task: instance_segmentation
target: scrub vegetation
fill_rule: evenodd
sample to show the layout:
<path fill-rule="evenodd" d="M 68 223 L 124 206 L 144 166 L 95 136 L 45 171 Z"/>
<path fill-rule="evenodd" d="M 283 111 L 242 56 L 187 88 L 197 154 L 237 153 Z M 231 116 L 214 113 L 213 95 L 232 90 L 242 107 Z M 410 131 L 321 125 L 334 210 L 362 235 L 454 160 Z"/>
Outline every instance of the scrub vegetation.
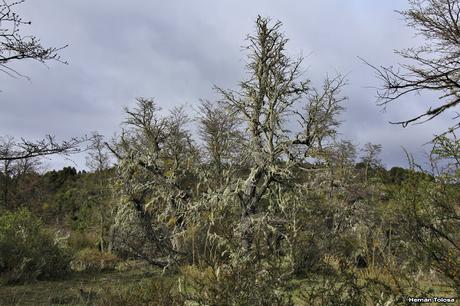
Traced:
<path fill-rule="evenodd" d="M 245 77 L 236 89 L 214 88 L 220 97 L 218 101 L 201 101 L 194 115 L 179 107 L 162 111 L 154 99 L 140 96 L 132 106 L 123 109 L 124 117 L 119 135 L 109 140 L 98 133 L 58 144 L 51 135 L 36 143 L 4 137 L 0 141 L 0 304 L 167 305 L 405 305 L 407 297 L 460 297 L 460 142 L 455 133 L 457 123 L 443 134 L 434 136 L 429 157 L 430 167 L 422 167 L 408 154 L 409 167 L 387 169 L 380 157 L 382 145 L 370 143 L 359 146 L 337 133 L 348 100 L 342 93 L 348 79 L 339 74 L 327 74 L 319 87 L 313 86 L 303 72 L 303 59 L 289 57 L 288 42 L 280 22 L 259 16 L 255 21 L 255 31 L 245 39 Z M 438 104 L 419 116 L 396 124 L 406 125 L 424 119 L 430 119 L 459 104 L 458 66 L 460 2 L 455 0 L 411 1 L 409 9 L 401 13 L 412 27 L 426 39 L 426 46 L 398 52 L 404 59 L 412 62 L 397 69 L 370 65 L 383 82 L 379 95 L 381 104 L 394 103 L 410 92 L 437 91 L 443 94 Z M 59 60 L 59 48 L 43 48 L 38 39 L 20 36 L 16 29 L 25 24 L 12 10 L 20 3 L 0 3 L 0 67 L 8 73 L 16 73 L 11 66 L 13 60 L 32 58 L 40 61 Z M 42 173 L 38 171 L 42 155 L 75 153 L 86 144 L 88 171 L 79 171 L 72 167 Z M 9 23 L 14 27 L 12 31 L 2 30 Z"/>

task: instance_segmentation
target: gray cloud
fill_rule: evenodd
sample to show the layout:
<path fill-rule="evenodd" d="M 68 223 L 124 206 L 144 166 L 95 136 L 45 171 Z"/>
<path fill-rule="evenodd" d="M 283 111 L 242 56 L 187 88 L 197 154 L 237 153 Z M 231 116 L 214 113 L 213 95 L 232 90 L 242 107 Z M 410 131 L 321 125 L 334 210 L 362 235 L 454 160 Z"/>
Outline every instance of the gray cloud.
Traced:
<path fill-rule="evenodd" d="M 153 96 L 164 109 L 180 104 L 194 105 L 201 98 L 213 98 L 212 84 L 234 88 L 243 76 L 245 55 L 241 51 L 245 36 L 254 29 L 253 19 L 259 14 L 283 21 L 285 34 L 290 38 L 289 51 L 293 56 L 305 55 L 305 75 L 318 85 L 326 74 L 337 71 L 348 74 L 349 84 L 344 92 L 349 98 L 341 132 L 343 136 L 361 144 L 370 141 L 384 145 L 383 158 L 388 166 L 406 164 L 401 145 L 419 155 L 432 135 L 445 129 L 450 119 L 448 115 L 425 125 L 403 129 L 398 126 L 388 125 L 388 121 L 403 119 L 422 111 L 427 104 L 429 97 L 409 97 L 394 104 L 384 114 L 375 104 L 375 90 L 367 87 L 378 86 L 374 73 L 357 58 L 362 57 L 373 63 L 387 65 L 396 63 L 398 59 L 391 51 L 419 43 L 394 10 L 402 10 L 407 5 L 405 0 L 377 1 L 356 0 L 277 1 L 175 1 L 65 0 L 26 1 L 21 7 L 21 15 L 33 21 L 32 27 L 23 27 L 25 32 L 35 33 L 47 45 L 71 45 L 62 52 L 62 57 L 69 60 L 69 66 L 52 63 L 48 67 L 32 62 L 18 63 L 17 70 L 29 76 L 32 80 L 14 79 L 0 74 L 1 92 L 0 133 L 18 137 L 37 138 L 49 132 L 63 138 L 81 135 L 96 129 L 108 136 L 118 130 L 122 117 L 122 106 L 132 104 L 136 96 Z M 54 159 L 49 162 L 52 167 L 60 167 L 65 161 Z M 84 158 L 76 157 L 77 163 L 83 166 Z"/>

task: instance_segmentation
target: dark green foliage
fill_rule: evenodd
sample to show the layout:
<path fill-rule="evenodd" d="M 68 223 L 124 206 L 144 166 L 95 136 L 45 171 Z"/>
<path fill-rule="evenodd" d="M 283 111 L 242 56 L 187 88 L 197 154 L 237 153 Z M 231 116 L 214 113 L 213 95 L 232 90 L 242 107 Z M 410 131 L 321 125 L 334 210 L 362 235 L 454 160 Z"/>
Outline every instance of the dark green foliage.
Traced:
<path fill-rule="evenodd" d="M 26 210 L 21 210 L 17 212 L 7 212 L 0 217 L 0 275 L 3 281 L 9 283 L 14 283 L 42 279 L 56 278 L 62 276 L 68 271 L 68 267 L 71 257 L 67 251 L 62 247 L 50 231 L 45 229 L 40 219 L 36 217 Z"/>
<path fill-rule="evenodd" d="M 394 196 L 395 206 L 394 215 L 399 233 L 403 236 L 408 245 L 405 249 L 408 266 L 415 270 L 429 267 L 438 273 L 439 277 L 453 288 L 457 288 L 457 294 L 460 287 L 460 242 L 458 233 L 460 233 L 460 195 L 458 187 L 448 181 L 453 178 L 449 176 L 438 177 L 435 182 L 428 178 L 420 179 L 419 176 L 409 177 Z"/>

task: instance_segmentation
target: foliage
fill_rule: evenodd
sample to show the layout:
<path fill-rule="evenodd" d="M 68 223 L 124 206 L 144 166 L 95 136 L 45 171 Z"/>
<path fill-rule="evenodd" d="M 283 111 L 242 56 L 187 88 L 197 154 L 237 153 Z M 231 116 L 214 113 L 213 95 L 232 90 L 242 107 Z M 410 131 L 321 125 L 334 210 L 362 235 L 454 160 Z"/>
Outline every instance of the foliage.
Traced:
<path fill-rule="evenodd" d="M 85 248 L 76 253 L 71 263 L 72 270 L 82 272 L 80 271 L 94 272 L 109 271 L 115 269 L 120 260 L 117 256 L 111 253 L 105 252 L 100 252 L 99 250 L 91 248 Z"/>
<path fill-rule="evenodd" d="M 429 172 L 411 161 L 411 169 L 395 167 L 387 171 L 380 157 L 382 146 L 367 142 L 361 149 L 350 141 L 338 137 L 339 118 L 346 98 L 340 92 L 347 82 L 342 76 L 326 77 L 320 88 L 315 88 L 302 74 L 302 59 L 289 58 L 281 23 L 259 16 L 256 21 L 256 31 L 247 37 L 246 77 L 237 89 L 214 88 L 220 95 L 219 102 L 202 101 L 196 120 L 201 143 L 194 138 L 192 122 L 180 106 L 163 113 L 153 99 L 138 98 L 135 105 L 124 109 L 125 117 L 120 135 L 108 144 L 101 135 L 94 133 L 87 162 L 93 172 L 85 173 L 69 168 L 40 175 L 32 171 L 23 171 L 22 177 L 6 159 L 0 177 L 4 192 L 1 196 L 7 210 L 22 206 L 21 198 L 17 196 L 20 179 L 29 178 L 41 193 L 31 211 L 45 217 L 46 223 L 70 232 L 69 245 L 77 252 L 72 263 L 73 268 L 97 273 L 114 268 L 120 258 L 142 260 L 178 278 L 178 283 L 164 277 L 135 284 L 125 290 L 104 290 L 99 299 L 100 304 L 123 305 L 168 305 L 188 302 L 203 305 L 291 305 L 299 300 L 310 305 L 390 305 L 402 303 L 404 296 L 426 295 L 434 291 L 419 280 L 427 279 L 460 294 L 459 203 L 459 142 L 453 131 L 434 138 Z M 6 214 L 0 221 L 0 251 L 8 255 L 0 259 L 0 273 L 17 279 L 51 277 L 49 257 L 56 272 L 67 268 L 66 252 L 54 242 L 39 220 L 27 211 Z M 426 72 L 413 66 L 406 66 L 410 76 L 401 76 L 389 69 L 379 70 L 387 81 L 393 82 L 384 94 L 388 102 L 422 84 L 409 83 Z M 440 13 L 431 8 L 447 9 L 451 1 L 411 1 L 412 8 L 403 14 L 418 26 L 419 21 L 436 22 L 429 17 Z M 442 82 L 446 100 L 458 95 L 442 78 L 432 82 Z M 87 303 L 97 300 L 94 292 L 80 291 Z M 419 61 L 426 49 L 403 53 Z M 115 167 L 110 169 L 111 153 L 115 159 Z M 433 32 L 427 31 L 428 38 L 433 38 Z M 437 116 L 442 107 L 431 113 Z"/>
<path fill-rule="evenodd" d="M 8 283 L 14 283 L 42 279 L 55 278 L 63 275 L 68 271 L 68 267 L 71 257 L 53 234 L 45 229 L 40 219 L 34 216 L 28 210 L 21 210 L 17 212 L 7 212 L 0 217 L 0 274 L 3 280 Z"/>
<path fill-rule="evenodd" d="M 291 293 L 285 289 L 288 287 L 282 282 L 287 281 L 278 277 L 280 276 L 271 266 L 263 267 L 254 262 L 241 258 L 233 259 L 234 264 L 222 265 L 215 270 L 208 268 L 203 271 L 198 270 L 192 266 L 183 268 L 184 285 L 189 291 L 185 293 L 185 297 L 189 300 L 205 305 L 266 305 L 270 304 L 281 305 L 293 305 Z"/>
<path fill-rule="evenodd" d="M 75 252 L 77 252 L 83 249 L 90 248 L 95 248 L 95 247 L 97 243 L 96 239 L 93 234 L 87 232 L 81 231 L 72 231 L 69 236 L 67 240 L 68 246 Z"/>
<path fill-rule="evenodd" d="M 460 288 L 460 242 L 457 234 L 460 230 L 459 202 L 460 196 L 458 185 L 459 165 L 455 158 L 459 150 L 449 150 L 455 145 L 456 137 L 444 137 L 435 141 L 435 146 L 432 153 L 432 166 L 438 172 L 434 180 L 413 176 L 403 184 L 401 189 L 395 195 L 395 219 L 401 230 L 405 233 L 410 254 L 407 259 L 416 267 L 426 267 L 436 272 L 441 282 L 452 288 Z"/>

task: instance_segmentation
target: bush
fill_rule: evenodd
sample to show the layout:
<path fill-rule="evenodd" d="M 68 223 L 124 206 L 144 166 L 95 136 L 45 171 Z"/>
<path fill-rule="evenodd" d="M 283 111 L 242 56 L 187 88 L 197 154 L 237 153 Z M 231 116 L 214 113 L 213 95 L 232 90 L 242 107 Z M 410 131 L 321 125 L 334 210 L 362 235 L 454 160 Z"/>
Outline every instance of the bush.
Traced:
<path fill-rule="evenodd" d="M 70 248 L 76 252 L 87 248 L 92 248 L 96 246 L 98 241 L 98 239 L 94 234 L 92 235 L 84 232 L 78 231 L 73 231 L 70 235 L 68 240 L 68 244 Z"/>
<path fill-rule="evenodd" d="M 228 265 L 221 265 L 216 269 L 209 267 L 200 269 L 195 266 L 186 266 L 182 268 L 184 282 L 185 295 L 188 300 L 200 305 L 270 305 L 289 306 L 293 305 L 292 294 L 292 289 L 287 280 L 281 274 L 276 267 L 269 267 L 263 268 L 261 264 L 239 260 L 240 264 L 234 266 Z"/>
<path fill-rule="evenodd" d="M 71 263 L 72 270 L 81 272 L 82 271 L 92 271 L 96 272 L 116 270 L 115 269 L 120 260 L 117 256 L 111 253 L 105 252 L 101 252 L 97 249 L 85 248 L 77 253 L 74 260 Z"/>
<path fill-rule="evenodd" d="M 41 220 L 24 209 L 16 212 L 7 212 L 0 217 L 0 277 L 2 282 L 11 283 L 16 283 L 40 279 L 49 279 L 58 277 L 64 275 L 68 270 L 69 264 L 71 257 L 65 248 L 59 245 L 59 241 L 53 237 L 53 233 L 45 229 Z"/>

